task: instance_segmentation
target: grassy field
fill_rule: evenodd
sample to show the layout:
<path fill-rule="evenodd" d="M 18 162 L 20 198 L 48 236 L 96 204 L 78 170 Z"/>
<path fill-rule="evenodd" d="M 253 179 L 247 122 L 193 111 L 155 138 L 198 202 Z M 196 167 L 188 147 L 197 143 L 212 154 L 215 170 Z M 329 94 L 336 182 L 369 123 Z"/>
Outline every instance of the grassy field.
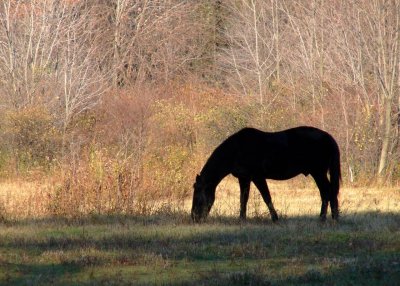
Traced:
<path fill-rule="evenodd" d="M 216 203 L 208 222 L 194 226 L 189 219 L 190 200 L 186 205 L 173 208 L 161 207 L 148 215 L 93 215 L 70 218 L 46 217 L 46 193 L 51 190 L 40 185 L 4 183 L 0 188 L 2 213 L 6 214 L 0 226 L 0 285 L 398 285 L 400 278 L 400 190 L 395 188 L 343 188 L 341 192 L 342 217 L 338 224 L 330 220 L 323 224 L 318 221 L 319 201 L 318 191 L 314 187 L 304 188 L 275 183 L 271 185 L 272 195 L 281 219 L 277 224 L 272 223 L 257 192 L 252 191 L 249 203 L 249 219 L 245 223 L 238 220 L 239 193 L 235 184 L 229 180 L 224 180 L 217 193 Z"/>

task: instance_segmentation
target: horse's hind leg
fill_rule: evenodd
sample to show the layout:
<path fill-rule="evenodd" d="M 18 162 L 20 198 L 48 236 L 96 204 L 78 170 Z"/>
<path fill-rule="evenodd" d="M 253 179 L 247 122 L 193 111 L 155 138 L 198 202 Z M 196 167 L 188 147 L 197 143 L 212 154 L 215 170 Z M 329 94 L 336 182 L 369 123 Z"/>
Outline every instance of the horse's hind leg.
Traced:
<path fill-rule="evenodd" d="M 321 221 L 325 221 L 326 219 L 327 211 L 329 200 L 329 196 L 330 184 L 326 174 L 320 174 L 316 175 L 314 174 L 312 175 L 319 189 L 322 203 L 321 205 L 321 209 L 320 216 Z"/>
<path fill-rule="evenodd" d="M 253 179 L 253 181 L 256 186 L 259 190 L 263 198 L 263 199 L 267 206 L 269 210 L 271 217 L 274 222 L 278 220 L 278 216 L 274 207 L 272 201 L 268 187 L 265 179 L 261 179 L 260 178 L 256 179 Z"/>
<path fill-rule="evenodd" d="M 240 192 L 240 218 L 243 220 L 247 219 L 246 218 L 247 208 L 247 204 L 249 196 L 250 186 L 250 180 L 246 178 L 239 178 Z"/>

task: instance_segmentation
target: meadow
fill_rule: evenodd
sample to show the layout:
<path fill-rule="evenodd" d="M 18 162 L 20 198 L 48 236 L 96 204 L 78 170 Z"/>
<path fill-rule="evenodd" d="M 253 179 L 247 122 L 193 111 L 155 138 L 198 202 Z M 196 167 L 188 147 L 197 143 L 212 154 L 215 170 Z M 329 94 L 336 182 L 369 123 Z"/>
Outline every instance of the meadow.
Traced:
<path fill-rule="evenodd" d="M 0 7 L 0 285 L 400 285 L 400 32 L 400 0 L 313 1 L 295 0 L 278 1 L 232 0 L 219 1 L 153 0 L 57 0 L 35 1 L 2 0 Z M 250 197 L 247 221 L 239 221 L 239 192 L 237 183 L 231 176 L 222 181 L 210 216 L 204 224 L 193 224 L 189 216 L 194 180 L 213 150 L 227 137 L 247 126 L 273 132 L 297 126 L 313 126 L 329 132 L 337 141 L 341 154 L 343 186 L 340 194 L 341 218 L 336 224 L 330 218 L 323 224 L 318 219 L 320 204 L 319 192 L 309 178 L 299 178 L 286 182 L 269 182 L 274 203 L 280 217 L 279 223 L 272 223 L 266 207 L 253 185 Z"/>
<path fill-rule="evenodd" d="M 301 180 L 289 182 L 270 182 L 271 193 L 280 217 L 279 223 L 272 223 L 260 196 L 253 186 L 250 194 L 248 219 L 245 223 L 238 219 L 239 207 L 239 193 L 237 185 L 232 177 L 221 181 L 212 213 L 205 223 L 195 225 L 191 222 L 189 214 L 191 201 L 187 199 L 184 203 L 162 201 L 155 203 L 151 212 L 140 214 L 90 214 L 72 217 L 49 216 L 46 205 L 51 188 L 44 183 L 4 183 L 0 185 L 2 221 L 0 225 L 0 285 L 396 285 L 400 279 L 400 188 L 354 187 L 344 186 L 340 193 L 341 219 L 337 224 L 329 218 L 325 224 L 318 221 L 319 195 L 316 187 Z"/>

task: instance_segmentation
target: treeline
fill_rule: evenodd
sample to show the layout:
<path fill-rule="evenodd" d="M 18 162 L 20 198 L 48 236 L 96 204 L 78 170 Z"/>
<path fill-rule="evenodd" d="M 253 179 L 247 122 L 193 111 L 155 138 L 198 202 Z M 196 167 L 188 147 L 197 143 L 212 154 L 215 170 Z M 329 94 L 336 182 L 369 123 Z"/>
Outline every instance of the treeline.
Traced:
<path fill-rule="evenodd" d="M 118 189 L 116 203 L 122 202 L 121 198 L 154 192 L 184 195 L 190 190 L 194 176 L 212 149 L 226 136 L 244 126 L 252 126 L 267 130 L 277 130 L 302 124 L 310 124 L 331 132 L 338 139 L 342 152 L 343 171 L 346 182 L 369 182 L 379 178 L 380 182 L 398 182 L 400 175 L 399 157 L 400 97 L 400 0 L 314 1 L 292 0 L 203 0 L 199 1 L 165 0 L 32 0 L 28 1 L 6 0 L 0 4 L 0 101 L 1 112 L 0 168 L 3 178 L 14 176 L 44 176 L 62 173 L 60 188 L 83 190 L 82 183 L 99 196 L 108 189 Z"/>

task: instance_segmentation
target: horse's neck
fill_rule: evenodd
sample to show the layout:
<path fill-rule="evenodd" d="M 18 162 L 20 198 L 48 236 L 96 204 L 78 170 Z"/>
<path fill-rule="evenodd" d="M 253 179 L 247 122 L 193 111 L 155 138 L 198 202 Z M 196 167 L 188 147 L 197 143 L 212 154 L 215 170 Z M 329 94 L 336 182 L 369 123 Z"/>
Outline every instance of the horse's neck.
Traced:
<path fill-rule="evenodd" d="M 217 166 L 206 164 L 203 169 L 201 173 L 201 175 L 203 179 L 206 183 L 211 185 L 214 188 L 221 182 L 223 178 L 227 176 L 230 173 L 222 168 L 218 168 Z"/>

